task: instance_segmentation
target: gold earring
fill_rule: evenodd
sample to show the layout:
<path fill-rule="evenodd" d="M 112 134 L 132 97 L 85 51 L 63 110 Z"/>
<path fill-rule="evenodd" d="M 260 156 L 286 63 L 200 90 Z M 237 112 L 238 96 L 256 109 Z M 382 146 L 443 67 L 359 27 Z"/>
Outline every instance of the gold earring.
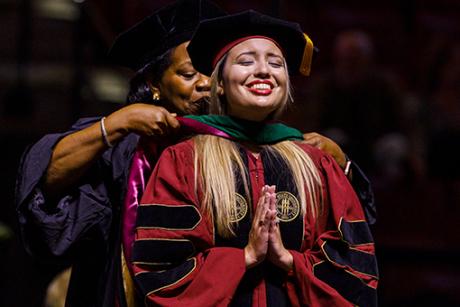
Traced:
<path fill-rule="evenodd" d="M 154 92 L 152 96 L 153 101 L 157 102 L 158 101 L 160 100 L 160 96 L 158 92 Z"/>

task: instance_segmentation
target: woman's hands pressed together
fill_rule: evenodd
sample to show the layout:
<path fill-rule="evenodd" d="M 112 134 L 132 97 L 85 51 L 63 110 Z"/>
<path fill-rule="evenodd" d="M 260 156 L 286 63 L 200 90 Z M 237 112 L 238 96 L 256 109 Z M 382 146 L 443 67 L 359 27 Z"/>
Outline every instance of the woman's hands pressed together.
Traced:
<path fill-rule="evenodd" d="M 270 210 L 275 211 L 275 219 L 272 219 L 269 230 L 269 244 L 267 256 L 269 261 L 275 265 L 287 271 L 291 270 L 293 266 L 293 258 L 290 252 L 284 247 L 281 236 L 278 217 L 277 219 L 276 214 L 276 195 L 275 198 L 275 202 L 270 204 Z"/>
<path fill-rule="evenodd" d="M 262 189 L 253 220 L 251 230 L 250 230 L 248 243 L 244 250 L 245 250 L 245 259 L 247 268 L 251 268 L 262 262 L 265 258 L 267 254 L 269 241 L 269 230 L 272 218 L 273 220 L 277 213 L 270 212 L 270 203 L 275 201 L 274 187 L 264 186 Z"/>
<path fill-rule="evenodd" d="M 244 250 L 245 254 L 246 267 L 251 268 L 261 263 L 266 259 L 281 268 L 287 271 L 292 269 L 293 260 L 291 254 L 284 247 L 281 237 L 277 215 L 276 206 L 276 187 L 265 185 L 262 189 L 260 197 L 257 206 L 249 236 L 249 241 Z"/>

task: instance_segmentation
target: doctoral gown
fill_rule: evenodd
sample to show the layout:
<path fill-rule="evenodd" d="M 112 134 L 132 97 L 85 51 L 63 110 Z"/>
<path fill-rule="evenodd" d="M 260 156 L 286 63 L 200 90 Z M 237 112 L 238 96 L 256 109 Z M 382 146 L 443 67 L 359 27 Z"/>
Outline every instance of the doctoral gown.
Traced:
<path fill-rule="evenodd" d="M 224 238 L 217 233 L 215 223 L 203 209 L 203 194 L 195 180 L 194 157 L 194 138 L 165 149 L 162 154 L 146 187 L 137 214 L 136 235 L 133 250 L 132 261 L 136 282 L 148 306 L 375 306 L 378 273 L 373 240 L 362 207 L 350 183 L 332 157 L 308 145 L 296 142 L 312 159 L 320 175 L 322 188 L 319 196 L 323 201 L 321 212 L 316 219 L 309 212 L 302 214 L 299 208 L 299 197 L 289 169 L 282 159 L 264 148 L 257 159 L 243 147 L 239 147 L 241 156 L 245 163 L 250 184 L 250 195 L 246 197 L 242 186 L 235 187 L 237 202 L 236 237 Z M 286 272 L 265 261 L 252 269 L 245 269 L 244 247 L 247 243 L 253 215 L 261 189 L 266 184 L 277 186 L 277 209 L 283 243 L 293 257 L 293 270 Z"/>

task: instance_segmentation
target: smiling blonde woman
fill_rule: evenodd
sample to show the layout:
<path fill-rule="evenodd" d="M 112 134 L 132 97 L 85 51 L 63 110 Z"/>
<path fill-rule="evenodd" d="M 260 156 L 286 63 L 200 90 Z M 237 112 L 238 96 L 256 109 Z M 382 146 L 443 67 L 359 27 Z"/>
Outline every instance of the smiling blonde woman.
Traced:
<path fill-rule="evenodd" d="M 136 282 L 147 306 L 375 306 L 378 275 L 373 242 L 361 205 L 345 175 L 332 157 L 303 142 L 303 134 L 274 120 L 284 108 L 290 96 L 289 72 L 309 74 L 313 45 L 297 24 L 269 17 L 254 11 L 203 21 L 200 25 L 187 49 L 197 69 L 212 76 L 211 115 L 180 118 L 181 125 L 195 131 L 196 135 L 164 151 L 148 183 L 138 210 L 136 236 L 132 258 Z"/>

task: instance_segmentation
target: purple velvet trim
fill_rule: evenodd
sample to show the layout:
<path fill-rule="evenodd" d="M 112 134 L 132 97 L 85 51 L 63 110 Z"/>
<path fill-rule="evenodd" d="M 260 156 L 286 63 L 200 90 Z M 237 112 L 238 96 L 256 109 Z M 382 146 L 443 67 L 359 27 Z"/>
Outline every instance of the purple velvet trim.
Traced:
<path fill-rule="evenodd" d="M 138 146 L 133 158 L 128 179 L 126 196 L 123 207 L 122 224 L 122 237 L 123 249 L 127 265 L 131 273 L 133 273 L 131 260 L 132 258 L 132 250 L 136 229 L 137 208 L 144 192 L 147 181 L 152 171 L 152 166 L 153 166 L 147 157 L 142 146 Z"/>
<path fill-rule="evenodd" d="M 209 134 L 229 139 L 233 140 L 234 138 L 225 132 L 220 130 L 216 128 L 205 124 L 190 118 L 181 117 L 177 117 L 181 125 L 181 128 L 188 132 L 191 132 L 197 134 Z"/>

